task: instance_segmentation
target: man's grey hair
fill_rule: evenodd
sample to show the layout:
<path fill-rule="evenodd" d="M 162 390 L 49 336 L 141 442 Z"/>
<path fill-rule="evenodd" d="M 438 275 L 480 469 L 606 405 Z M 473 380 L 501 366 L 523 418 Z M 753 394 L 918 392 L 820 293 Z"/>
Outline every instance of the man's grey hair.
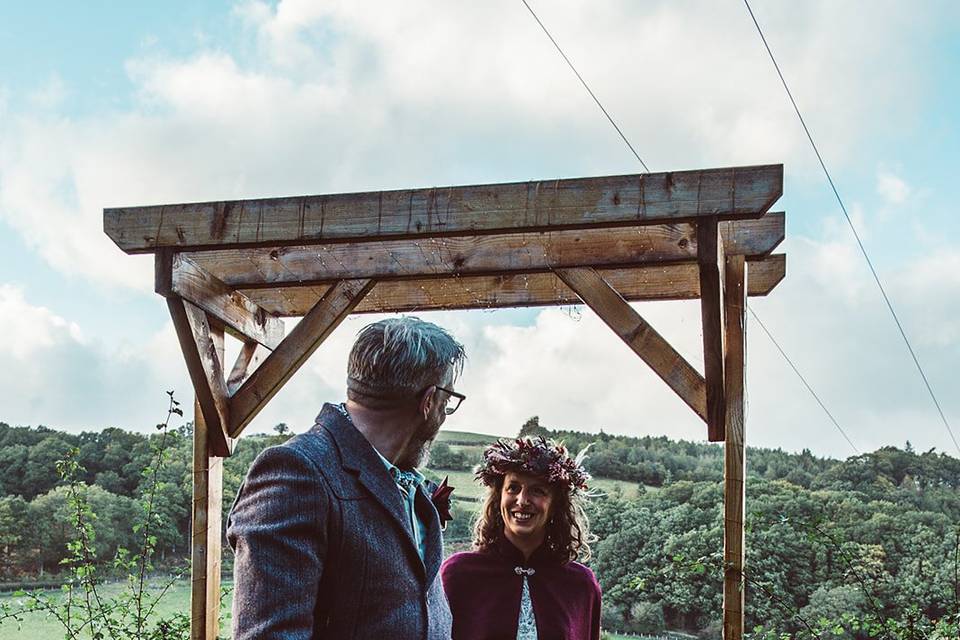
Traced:
<path fill-rule="evenodd" d="M 466 357 L 463 345 L 444 329 L 432 323 L 411 316 L 387 319 L 368 325 L 361 329 L 349 355 L 348 366 L 347 395 L 350 400 L 372 408 L 386 408 L 416 402 L 419 394 L 431 385 L 441 384 L 449 372 L 454 378 L 460 374 Z"/>

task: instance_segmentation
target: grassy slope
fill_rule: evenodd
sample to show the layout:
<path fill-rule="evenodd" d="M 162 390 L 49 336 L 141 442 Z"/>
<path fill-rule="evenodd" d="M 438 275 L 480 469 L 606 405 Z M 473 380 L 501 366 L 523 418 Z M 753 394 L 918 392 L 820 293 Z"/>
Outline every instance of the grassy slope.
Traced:
<path fill-rule="evenodd" d="M 441 431 L 437 440 L 450 444 L 453 449 L 462 451 L 473 459 L 479 459 L 483 447 L 496 440 L 496 436 L 469 432 L 447 431 Z M 475 482 L 472 471 L 457 471 L 442 469 L 433 469 L 433 471 L 442 477 L 448 475 L 450 484 L 455 487 L 454 497 L 461 497 L 469 499 L 479 499 L 483 494 L 483 489 Z M 614 493 L 618 487 L 625 499 L 632 499 L 638 496 L 639 490 L 639 484 L 617 480 L 597 477 L 590 484 L 591 488 L 607 494 Z M 657 487 L 646 487 L 646 491 L 656 491 Z"/>
<path fill-rule="evenodd" d="M 0 623 L 0 640 L 62 640 L 64 633 L 63 629 L 55 619 L 39 613 L 25 615 L 23 625 L 19 630 L 16 622 L 8 620 Z M 179 612 L 190 613 L 190 580 L 180 580 L 166 593 L 159 603 L 152 619 L 167 617 Z M 229 595 L 221 611 L 222 619 L 222 628 L 225 632 L 220 637 L 229 637 L 230 615 Z M 117 596 L 125 586 L 125 583 L 113 583 L 102 587 L 102 593 L 107 597 Z M 0 600 L 11 603 L 17 599 L 4 594 Z M 60 591 L 48 591 L 47 594 L 55 597 L 60 595 Z M 223 586 L 231 586 L 228 582 Z"/>

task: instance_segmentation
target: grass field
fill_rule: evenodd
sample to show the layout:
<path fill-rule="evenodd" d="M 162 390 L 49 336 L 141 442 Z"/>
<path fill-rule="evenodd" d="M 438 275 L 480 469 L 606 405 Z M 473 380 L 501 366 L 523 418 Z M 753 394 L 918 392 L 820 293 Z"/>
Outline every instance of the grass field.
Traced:
<path fill-rule="evenodd" d="M 497 436 L 490 435 L 471 432 L 455 431 L 445 431 L 441 430 L 438 434 L 437 441 L 441 442 L 445 442 L 452 445 L 457 444 L 484 446 L 489 444 L 496 440 Z"/>
<path fill-rule="evenodd" d="M 441 477 L 448 476 L 449 482 L 455 489 L 453 494 L 454 498 L 463 498 L 470 502 L 481 499 L 484 494 L 484 489 L 476 482 L 472 471 L 458 471 L 442 469 L 433 471 Z M 590 483 L 591 488 L 595 489 L 605 494 L 613 494 L 619 489 L 624 499 L 633 499 L 637 497 L 640 491 L 639 484 L 604 478 L 594 478 Z M 657 487 L 644 487 L 647 492 L 657 491 Z"/>
<path fill-rule="evenodd" d="M 8 621 L 0 624 L 0 640 L 61 640 L 65 637 L 63 629 L 54 619 L 38 614 L 25 615 L 22 627 L 18 629 L 17 623 Z M 178 612 L 189 613 L 190 584 L 186 579 L 176 583 L 166 594 L 158 606 L 155 618 L 166 617 Z M 220 639 L 227 640 L 230 636 L 230 606 L 228 596 L 221 611 L 222 619 Z M 122 587 L 121 583 L 104 586 L 103 592 L 107 597 L 117 595 Z M 609 634 L 610 640 L 635 640 L 636 636 Z M 18 599 L 7 595 L 2 595 L 0 601 L 11 603 Z M 54 591 L 47 594 L 59 596 L 59 592 Z M 227 582 L 224 586 L 231 586 Z"/>
<path fill-rule="evenodd" d="M 63 628 L 54 617 L 38 613 L 24 615 L 23 625 L 19 628 L 17 622 L 8 620 L 0 623 L 0 640 L 62 640 L 65 636 Z M 172 616 L 177 613 L 190 613 L 190 582 L 186 580 L 179 580 L 169 589 L 160 601 L 151 619 L 156 620 Z M 100 590 L 104 598 L 119 596 L 126 583 L 105 584 Z M 223 622 L 222 628 L 228 633 L 230 622 L 229 604 L 227 600 L 222 610 Z M 24 600 L 5 594 L 0 596 L 0 600 L 14 606 L 17 600 Z M 55 590 L 44 592 L 48 595 L 58 598 L 62 596 L 61 592 Z M 158 582 L 154 582 L 149 593 L 156 593 L 162 585 Z M 231 586 L 228 582 L 224 586 Z M 226 632 L 221 637 L 226 637 Z"/>

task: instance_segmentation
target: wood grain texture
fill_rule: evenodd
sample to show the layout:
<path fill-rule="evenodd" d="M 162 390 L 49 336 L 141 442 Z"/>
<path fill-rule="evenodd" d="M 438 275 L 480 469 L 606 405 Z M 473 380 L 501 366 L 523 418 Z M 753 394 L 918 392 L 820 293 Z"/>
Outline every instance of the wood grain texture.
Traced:
<path fill-rule="evenodd" d="M 284 328 L 282 321 L 268 312 L 244 295 L 230 287 L 188 257 L 179 253 L 157 261 L 157 269 L 170 269 L 169 276 L 157 274 L 156 279 L 158 292 L 165 296 L 174 295 L 189 301 L 204 310 L 222 323 L 227 331 L 242 341 L 251 339 L 273 350 L 283 338 Z M 160 290 L 167 282 L 170 287 L 166 290 Z"/>
<path fill-rule="evenodd" d="M 557 275 L 572 290 L 645 362 L 702 418 L 706 419 L 707 412 L 704 378 L 658 333 L 592 268 L 574 269 L 557 269 Z"/>
<path fill-rule="evenodd" d="M 229 396 L 232 396 L 242 384 L 258 367 L 269 355 L 271 351 L 262 345 L 252 341 L 248 341 L 244 343 L 232 369 L 227 379 L 227 392 Z"/>
<path fill-rule="evenodd" d="M 374 281 L 366 279 L 340 281 L 333 285 L 281 343 L 246 380 L 230 399 L 230 421 L 229 433 L 236 438 L 242 430 L 353 309 L 373 287 Z"/>
<path fill-rule="evenodd" d="M 742 256 L 727 256 L 725 263 L 725 384 L 726 434 L 724 445 L 724 583 L 723 606 L 723 638 L 729 640 L 741 640 L 744 632 L 745 590 L 743 584 L 745 553 L 744 522 L 745 496 L 745 369 L 745 292 L 748 279 L 748 268 Z"/>
<path fill-rule="evenodd" d="M 230 287 L 241 289 L 299 284 L 316 284 L 351 278 L 404 279 L 461 275 L 507 275 L 519 273 L 547 272 L 556 267 L 599 266 L 696 261 L 698 256 L 696 224 L 678 223 L 607 229 L 595 229 L 375 242 L 363 244 L 334 244 L 197 252 L 188 254 L 190 261 L 221 279 Z M 784 213 L 769 213 L 756 220 L 724 221 L 720 226 L 727 252 L 756 257 L 767 255 L 784 239 Z"/>
<path fill-rule="evenodd" d="M 724 247 L 719 235 L 717 218 L 707 218 L 698 222 L 698 263 L 700 275 L 700 291 L 703 341 L 704 347 L 704 371 L 706 386 L 708 440 L 712 442 L 722 441 L 724 437 L 725 407 L 723 359 L 724 355 L 724 312 L 723 299 Z"/>
<path fill-rule="evenodd" d="M 229 424 L 229 404 L 221 361 L 223 349 L 223 331 L 210 324 L 204 311 L 189 302 L 177 297 L 169 297 L 167 303 L 189 374 L 210 434 L 209 439 L 211 451 L 218 456 L 230 456 L 233 443 L 226 431 Z"/>
<path fill-rule="evenodd" d="M 552 272 L 503 276 L 467 276 L 447 279 L 401 280 L 379 282 L 355 309 L 353 313 L 377 313 L 467 309 L 483 309 L 582 304 L 581 299 Z M 680 300 L 698 298 L 700 293 L 699 270 L 696 264 L 682 263 L 619 268 L 599 268 L 598 273 L 628 301 Z M 329 285 L 314 285 L 242 290 L 249 298 L 272 313 L 281 316 L 302 316 L 310 310 L 328 289 Z M 750 262 L 749 296 L 766 296 L 786 276 L 786 256 L 775 254 Z"/>
<path fill-rule="evenodd" d="M 198 402 L 196 402 L 194 424 L 192 531 L 191 536 L 191 619 L 190 634 L 191 640 L 216 640 L 219 636 L 220 617 L 221 545 L 222 477 L 222 458 L 210 454 L 210 434 Z"/>
<path fill-rule="evenodd" d="M 782 195 L 783 165 L 741 167 L 526 182 L 325 195 L 111 208 L 104 209 L 104 232 L 127 253 L 153 252 L 160 248 L 210 248 L 236 246 L 264 246 L 490 233 L 524 229 L 539 230 L 692 220 L 701 216 L 754 217 L 766 211 Z"/>

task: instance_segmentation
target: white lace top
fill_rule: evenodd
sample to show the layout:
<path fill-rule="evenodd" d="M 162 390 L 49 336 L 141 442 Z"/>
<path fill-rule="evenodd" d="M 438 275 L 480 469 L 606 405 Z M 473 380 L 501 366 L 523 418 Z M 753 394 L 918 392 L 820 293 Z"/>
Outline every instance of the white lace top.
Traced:
<path fill-rule="evenodd" d="M 515 572 L 523 576 L 520 610 L 517 636 L 517 640 L 537 640 L 538 638 L 536 623 L 529 589 L 528 576 L 535 573 L 535 569 L 524 569 L 521 567 L 515 567 Z"/>

